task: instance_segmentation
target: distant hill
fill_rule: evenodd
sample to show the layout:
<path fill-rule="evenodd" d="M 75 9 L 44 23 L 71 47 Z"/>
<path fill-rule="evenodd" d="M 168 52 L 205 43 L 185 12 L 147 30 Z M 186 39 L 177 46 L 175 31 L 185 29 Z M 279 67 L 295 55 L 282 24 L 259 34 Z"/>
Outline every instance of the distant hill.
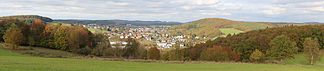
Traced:
<path fill-rule="evenodd" d="M 206 19 L 202 19 L 195 21 L 194 21 L 180 25 L 174 27 L 169 30 L 174 34 L 182 34 L 191 35 L 206 36 L 210 38 L 218 37 L 221 36 L 225 36 L 229 34 L 237 34 L 243 32 L 254 30 L 263 29 L 269 27 L 271 27 L 278 26 L 270 23 L 260 22 L 248 22 L 234 21 L 226 19 L 218 18 L 204 18 Z"/>
<path fill-rule="evenodd" d="M 0 21 L 2 19 L 12 19 L 25 20 L 27 23 L 29 21 L 30 22 L 34 20 L 35 19 L 40 19 L 44 21 L 45 22 L 50 22 L 54 21 L 50 18 L 37 15 L 15 15 L 13 16 L 6 16 L 0 17 Z"/>
<path fill-rule="evenodd" d="M 140 26 L 147 25 L 178 25 L 183 23 L 178 22 L 174 22 L 158 21 L 137 21 L 121 20 L 56 20 L 54 21 L 66 23 L 77 24 L 92 24 L 107 25 L 126 25 L 128 24 Z"/>

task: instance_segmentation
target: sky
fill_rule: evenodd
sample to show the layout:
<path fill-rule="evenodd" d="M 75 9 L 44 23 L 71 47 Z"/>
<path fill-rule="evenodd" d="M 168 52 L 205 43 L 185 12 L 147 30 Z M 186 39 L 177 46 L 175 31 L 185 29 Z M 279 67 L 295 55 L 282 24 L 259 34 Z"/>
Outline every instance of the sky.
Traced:
<path fill-rule="evenodd" d="M 0 0 L 0 16 L 19 15 L 39 15 L 49 17 L 55 19 L 81 19 L 100 20 L 115 19 L 132 20 L 161 21 L 167 21 L 188 22 L 204 18 L 224 18 L 239 21 L 247 21 L 270 22 L 324 22 L 324 0 Z"/>

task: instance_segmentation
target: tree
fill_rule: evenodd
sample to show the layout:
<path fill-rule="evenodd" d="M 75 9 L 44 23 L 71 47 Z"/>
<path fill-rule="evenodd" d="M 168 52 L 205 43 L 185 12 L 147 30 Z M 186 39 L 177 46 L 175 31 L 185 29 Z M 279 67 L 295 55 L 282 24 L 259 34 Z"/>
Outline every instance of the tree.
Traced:
<path fill-rule="evenodd" d="M 319 50 L 320 46 L 317 40 L 318 39 L 306 38 L 303 44 L 304 46 L 304 52 L 309 62 L 309 64 L 313 65 L 314 63 L 315 65 L 316 61 L 320 60 L 320 51 Z"/>
<path fill-rule="evenodd" d="M 0 35 L 1 39 L 0 37 L 0 42 L 4 41 L 3 38 L 2 38 L 5 33 L 8 29 L 12 27 L 12 25 L 15 25 L 16 28 L 20 29 L 20 30 L 24 37 L 26 37 L 29 32 L 28 33 L 29 29 L 29 26 L 25 24 L 25 23 L 20 20 L 16 19 L 1 19 L 0 22 Z M 25 41 L 25 39 L 22 40 Z M 24 43 L 23 41 L 22 43 Z"/>
<path fill-rule="evenodd" d="M 250 59 L 251 61 L 255 61 L 259 62 L 263 59 L 264 55 L 262 52 L 257 49 L 250 55 Z"/>
<path fill-rule="evenodd" d="M 9 27 L 10 29 L 10 26 L 6 21 L 2 20 L 0 22 L 0 35 L 1 39 L 0 37 L 0 42 L 4 41 L 3 38 L 2 38 L 5 33 L 6 32 Z"/>
<path fill-rule="evenodd" d="M 138 43 L 135 39 L 131 38 L 128 38 L 127 40 L 127 44 L 124 49 L 124 52 L 123 57 L 128 58 L 126 59 L 131 58 L 135 58 L 136 56 L 136 52 L 139 47 L 140 43 L 139 45 L 139 41 Z"/>
<path fill-rule="evenodd" d="M 89 40 L 88 32 L 82 27 L 76 26 L 72 28 L 69 30 L 68 36 L 69 48 L 72 52 L 77 52 L 80 48 L 84 48 L 87 44 L 87 43 Z M 104 41 L 104 42 L 108 42 L 104 44 L 107 44 L 108 43 L 109 45 L 108 47 L 110 47 L 110 44 L 109 40 L 106 38 L 100 38 L 105 40 Z"/>
<path fill-rule="evenodd" d="M 35 46 L 41 46 L 41 42 L 44 42 L 44 39 L 41 38 L 41 34 L 43 33 L 45 26 L 45 25 L 42 20 L 38 19 L 35 19 L 33 22 L 33 24 L 31 24 L 30 29 L 29 38 L 28 36 L 29 44 L 29 45 L 33 46 L 37 45 Z"/>
<path fill-rule="evenodd" d="M 97 34 L 95 35 L 96 43 L 97 44 L 95 48 L 93 49 L 92 54 L 98 56 L 103 56 L 107 57 L 111 55 L 110 54 L 112 51 L 111 52 L 112 48 L 111 50 L 111 45 L 108 37 L 102 34 Z"/>
<path fill-rule="evenodd" d="M 178 43 L 176 43 L 172 48 L 169 52 L 168 50 L 168 53 L 167 53 L 169 57 L 168 56 L 169 60 L 178 60 L 179 61 L 184 60 L 184 53 L 185 52 L 181 51 L 180 44 Z"/>
<path fill-rule="evenodd" d="M 271 42 L 269 44 L 271 48 L 268 50 L 267 51 L 267 56 L 271 59 L 280 60 L 282 63 L 283 59 L 285 59 L 293 58 L 294 55 L 292 54 L 295 54 L 298 50 L 297 46 L 296 48 L 296 44 L 295 42 L 290 40 L 289 37 L 285 36 L 286 35 L 282 35 L 280 36 L 275 37 L 272 41 L 271 39 Z"/>
<path fill-rule="evenodd" d="M 141 45 L 136 49 L 135 54 L 135 58 L 140 59 L 147 59 L 147 55 L 148 51 L 145 47 L 144 49 L 144 46 Z"/>
<path fill-rule="evenodd" d="M 65 26 L 61 25 L 62 26 L 58 27 L 59 28 L 55 31 L 54 36 L 54 47 L 55 49 L 68 50 L 68 42 L 69 38 L 68 40 L 69 36 L 68 35 L 70 28 L 69 26 Z"/>
<path fill-rule="evenodd" d="M 189 56 L 191 60 L 198 60 L 201 54 L 200 54 L 204 49 L 206 47 L 202 46 L 202 44 L 198 44 L 193 47 L 190 47 L 188 51 L 189 51 Z"/>
<path fill-rule="evenodd" d="M 6 31 L 4 36 L 3 37 L 3 38 L 5 42 L 6 43 L 13 49 L 17 49 L 18 45 L 20 45 L 23 40 L 23 35 L 20 30 L 21 29 L 18 29 L 13 23 L 14 26 L 9 29 Z"/>
<path fill-rule="evenodd" d="M 150 59 L 159 60 L 160 58 L 160 52 L 158 48 L 157 47 L 153 47 L 149 49 L 148 54 L 148 58 Z"/>
<path fill-rule="evenodd" d="M 202 60 L 211 61 L 226 61 L 233 60 L 232 58 L 233 52 L 231 48 L 226 47 L 214 46 L 215 47 L 205 49 L 201 54 L 200 57 L 201 55 L 200 59 Z"/>
<path fill-rule="evenodd" d="M 55 48 L 56 47 L 55 42 L 54 33 L 55 35 L 56 31 L 60 26 L 59 25 L 47 24 L 45 27 L 45 29 L 42 34 L 42 38 L 43 38 L 46 40 L 41 43 L 44 45 L 45 45 L 45 47 L 51 48 Z"/>

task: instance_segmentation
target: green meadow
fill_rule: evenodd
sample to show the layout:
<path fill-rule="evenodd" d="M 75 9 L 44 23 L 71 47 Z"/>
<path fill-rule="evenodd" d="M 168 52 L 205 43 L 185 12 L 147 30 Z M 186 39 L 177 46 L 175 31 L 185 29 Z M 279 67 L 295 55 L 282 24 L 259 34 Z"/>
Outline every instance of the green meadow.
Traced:
<path fill-rule="evenodd" d="M 219 30 L 224 34 L 226 35 L 231 34 L 231 35 L 235 34 L 239 34 L 239 33 L 243 32 L 243 31 L 235 29 L 236 28 L 220 28 Z"/>
<path fill-rule="evenodd" d="M 188 63 L 180 64 L 174 63 L 152 62 L 145 62 L 123 61 L 112 61 L 93 59 L 60 58 L 51 58 L 35 57 L 26 55 L 22 55 L 5 49 L 0 48 L 0 71 L 319 71 L 324 70 L 324 64 L 323 60 L 316 65 L 309 65 L 303 64 L 303 60 L 301 55 L 296 57 L 296 59 L 289 60 L 288 59 L 287 64 L 262 64 L 240 63 L 212 63 L 214 62 L 208 63 Z"/>

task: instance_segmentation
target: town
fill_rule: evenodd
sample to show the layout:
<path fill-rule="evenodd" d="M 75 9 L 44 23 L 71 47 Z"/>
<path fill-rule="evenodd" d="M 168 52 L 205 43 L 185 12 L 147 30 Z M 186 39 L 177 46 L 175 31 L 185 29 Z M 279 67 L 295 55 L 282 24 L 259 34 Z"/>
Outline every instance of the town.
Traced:
<path fill-rule="evenodd" d="M 117 47 L 124 48 L 127 43 L 127 42 L 122 39 L 132 38 L 137 40 L 144 46 L 158 46 L 158 48 L 162 50 L 165 49 L 171 48 L 173 46 L 178 45 L 182 48 L 191 47 L 189 46 L 194 46 L 194 44 L 198 44 L 198 41 L 197 43 L 193 43 L 192 41 L 199 40 L 206 40 L 206 36 L 205 38 L 201 38 L 197 36 L 193 37 L 192 35 L 174 34 L 169 32 L 168 30 L 173 26 L 171 25 L 158 25 L 138 26 L 129 24 L 123 25 L 105 25 L 91 24 L 82 25 L 82 26 L 88 28 L 91 32 L 104 34 L 105 35 L 109 37 L 110 43 L 112 46 L 113 47 Z M 203 43 L 205 42 L 201 42 L 199 43 Z"/>

